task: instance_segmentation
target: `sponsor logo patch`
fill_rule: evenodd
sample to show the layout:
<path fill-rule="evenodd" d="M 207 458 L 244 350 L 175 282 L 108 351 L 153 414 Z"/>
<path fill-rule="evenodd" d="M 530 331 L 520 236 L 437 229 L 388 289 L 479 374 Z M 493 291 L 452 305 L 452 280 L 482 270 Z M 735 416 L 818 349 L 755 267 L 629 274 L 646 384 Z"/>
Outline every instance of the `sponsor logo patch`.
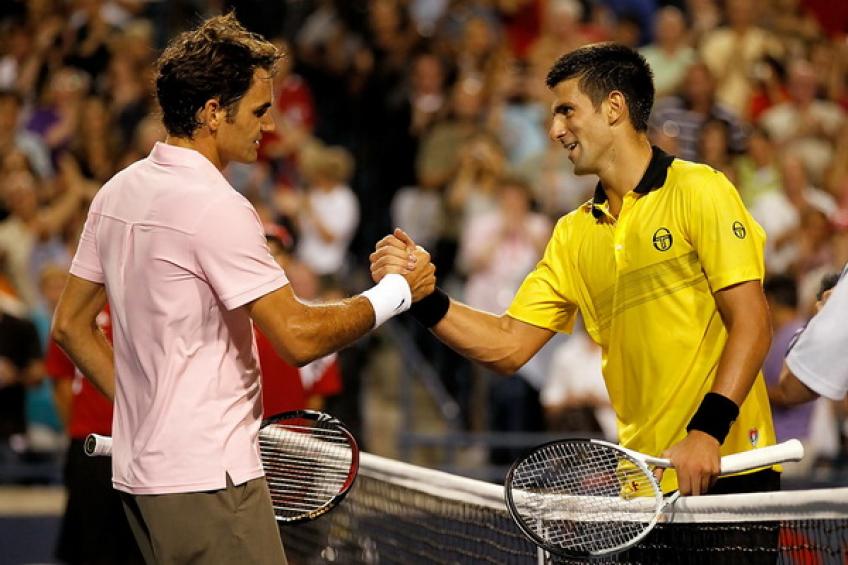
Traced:
<path fill-rule="evenodd" d="M 658 228 L 653 235 L 653 246 L 659 251 L 663 252 L 669 250 L 673 244 L 673 238 L 671 233 L 666 227 Z"/>

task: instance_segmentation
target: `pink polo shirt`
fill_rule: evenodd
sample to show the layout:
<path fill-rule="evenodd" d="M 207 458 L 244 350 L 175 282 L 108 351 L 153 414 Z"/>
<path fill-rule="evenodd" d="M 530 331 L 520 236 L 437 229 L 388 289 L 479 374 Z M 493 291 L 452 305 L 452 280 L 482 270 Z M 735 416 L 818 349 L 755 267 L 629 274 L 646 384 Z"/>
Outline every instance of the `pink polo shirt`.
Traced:
<path fill-rule="evenodd" d="M 116 381 L 114 420 L 113 484 L 116 489 L 136 494 L 159 494 L 213 490 L 225 487 L 227 472 L 236 485 L 263 475 L 256 438 L 262 414 L 260 379 L 251 319 L 241 306 L 289 283 L 286 276 L 270 255 L 259 219 L 251 204 L 234 190 L 211 163 L 198 152 L 157 142 L 149 157 L 129 166 L 105 184 L 93 200 L 70 273 L 105 286 L 112 311 Z"/>

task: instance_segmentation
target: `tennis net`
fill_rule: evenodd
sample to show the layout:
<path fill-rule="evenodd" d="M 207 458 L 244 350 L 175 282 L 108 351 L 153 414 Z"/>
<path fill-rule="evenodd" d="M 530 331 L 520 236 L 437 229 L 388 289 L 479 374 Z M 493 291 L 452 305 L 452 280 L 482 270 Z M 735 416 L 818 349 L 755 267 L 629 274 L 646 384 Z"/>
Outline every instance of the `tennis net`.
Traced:
<path fill-rule="evenodd" d="M 280 528 L 291 565 L 308 565 L 318 563 L 365 564 L 401 563 L 407 565 L 422 563 L 447 564 L 565 564 L 573 562 L 542 554 L 525 538 L 511 520 L 503 501 L 503 487 L 362 453 L 360 472 L 352 491 L 337 509 L 313 522 Z M 636 547 L 612 558 L 592 561 L 598 563 L 669 564 L 674 563 L 824 565 L 848 563 L 848 488 L 683 498 L 657 527 Z"/>

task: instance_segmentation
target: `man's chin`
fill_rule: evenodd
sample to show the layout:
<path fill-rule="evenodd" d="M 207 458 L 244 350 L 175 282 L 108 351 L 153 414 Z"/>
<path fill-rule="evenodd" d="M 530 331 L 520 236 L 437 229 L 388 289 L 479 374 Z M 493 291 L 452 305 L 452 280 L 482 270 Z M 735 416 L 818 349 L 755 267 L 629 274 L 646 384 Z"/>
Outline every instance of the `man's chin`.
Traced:
<path fill-rule="evenodd" d="M 245 164 L 250 164 L 255 163 L 258 159 L 258 149 L 252 147 L 252 149 L 236 158 L 232 159 L 233 161 Z"/>

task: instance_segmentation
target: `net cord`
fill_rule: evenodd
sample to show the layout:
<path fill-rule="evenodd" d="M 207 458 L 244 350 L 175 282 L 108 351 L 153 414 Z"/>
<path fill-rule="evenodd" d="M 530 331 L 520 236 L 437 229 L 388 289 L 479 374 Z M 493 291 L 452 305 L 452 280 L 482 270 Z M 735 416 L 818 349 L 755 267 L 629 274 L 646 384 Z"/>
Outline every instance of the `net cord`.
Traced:
<path fill-rule="evenodd" d="M 844 519 L 848 513 L 848 487 L 839 488 L 691 497 L 682 497 L 670 508 L 666 508 L 663 520 L 672 523 L 734 523 L 755 521 L 792 520 Z M 370 453 L 360 452 L 360 475 L 447 499 L 459 500 L 499 511 L 505 511 L 503 486 L 488 483 L 381 457 Z"/>

